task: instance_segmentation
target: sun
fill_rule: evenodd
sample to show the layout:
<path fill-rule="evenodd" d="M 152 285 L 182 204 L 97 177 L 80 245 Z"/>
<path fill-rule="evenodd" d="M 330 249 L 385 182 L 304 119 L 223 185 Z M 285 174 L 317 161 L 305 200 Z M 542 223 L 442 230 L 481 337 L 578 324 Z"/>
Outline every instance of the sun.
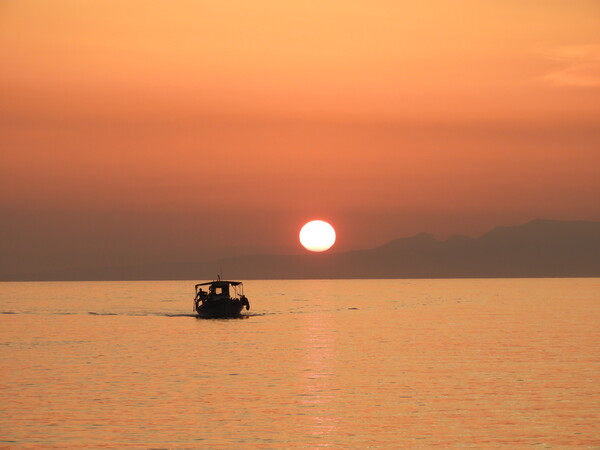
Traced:
<path fill-rule="evenodd" d="M 314 220 L 305 224 L 300 231 L 299 236 L 300 243 L 308 250 L 315 252 L 323 252 L 332 247 L 336 239 L 336 234 L 334 228 L 327 222 L 320 220 Z"/>

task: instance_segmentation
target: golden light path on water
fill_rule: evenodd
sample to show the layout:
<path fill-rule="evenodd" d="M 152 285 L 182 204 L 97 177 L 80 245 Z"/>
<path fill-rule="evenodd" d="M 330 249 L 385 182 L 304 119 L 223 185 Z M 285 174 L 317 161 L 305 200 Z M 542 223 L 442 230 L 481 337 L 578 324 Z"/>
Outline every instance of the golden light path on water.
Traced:
<path fill-rule="evenodd" d="M 305 394 L 300 398 L 301 403 L 313 409 L 313 413 L 307 417 L 309 431 L 311 435 L 318 439 L 327 439 L 329 435 L 336 435 L 338 418 L 336 414 L 332 414 L 332 407 L 335 402 L 335 393 L 340 390 L 337 384 L 338 378 L 335 372 L 335 336 L 330 332 L 334 328 L 333 317 L 328 314 L 322 314 L 317 317 L 306 315 L 300 318 L 303 324 L 304 341 L 306 348 L 303 358 L 304 363 L 301 374 L 301 378 L 305 388 Z M 314 281 L 314 289 L 321 289 L 319 281 Z"/>

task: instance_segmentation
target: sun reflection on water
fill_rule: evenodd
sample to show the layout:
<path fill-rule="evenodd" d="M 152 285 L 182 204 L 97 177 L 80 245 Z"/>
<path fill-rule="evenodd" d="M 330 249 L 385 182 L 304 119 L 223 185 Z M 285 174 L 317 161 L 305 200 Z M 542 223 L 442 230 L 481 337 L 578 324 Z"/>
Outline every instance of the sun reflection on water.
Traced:
<path fill-rule="evenodd" d="M 332 331 L 332 317 L 326 314 L 316 315 L 310 314 L 303 318 L 303 324 L 305 351 L 300 373 L 302 377 L 301 384 L 304 389 L 304 393 L 300 398 L 300 405 L 308 410 L 306 417 L 308 422 L 309 434 L 320 441 L 320 445 L 333 445 L 333 437 L 338 430 L 339 417 L 333 413 L 336 409 L 334 392 L 339 390 L 335 373 L 335 337 Z"/>

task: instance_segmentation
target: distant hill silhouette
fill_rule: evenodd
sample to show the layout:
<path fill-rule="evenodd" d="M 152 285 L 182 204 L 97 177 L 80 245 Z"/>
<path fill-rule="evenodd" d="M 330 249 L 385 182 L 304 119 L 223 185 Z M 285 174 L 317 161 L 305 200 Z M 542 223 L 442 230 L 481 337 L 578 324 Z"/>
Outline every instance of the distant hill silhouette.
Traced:
<path fill-rule="evenodd" d="M 131 267 L 117 267 L 49 274 L 32 274 L 8 278 L 24 280 L 139 280 L 162 279 L 213 279 L 220 269 L 230 279 L 393 278 L 473 278 L 524 277 L 600 277 L 600 222 L 543 220 L 537 219 L 520 226 L 498 227 L 478 238 L 454 236 L 444 241 L 437 240 L 431 234 L 421 233 L 412 237 L 397 239 L 374 249 L 337 253 L 290 255 L 251 255 L 199 263 L 155 264 Z"/>

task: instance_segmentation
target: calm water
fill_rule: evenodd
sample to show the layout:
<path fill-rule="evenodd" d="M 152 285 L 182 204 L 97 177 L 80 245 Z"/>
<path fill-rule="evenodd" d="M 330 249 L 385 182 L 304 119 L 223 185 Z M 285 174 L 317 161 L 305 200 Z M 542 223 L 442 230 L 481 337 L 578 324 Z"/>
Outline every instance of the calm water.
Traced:
<path fill-rule="evenodd" d="M 402 280 L 250 281 L 245 283 L 253 314 L 244 319 L 204 320 L 192 316 L 193 282 L 0 283 L 0 446 L 13 447 L 231 448 L 354 447 L 412 448 L 417 447 L 600 448 L 600 279 L 534 279 L 526 280 Z"/>

